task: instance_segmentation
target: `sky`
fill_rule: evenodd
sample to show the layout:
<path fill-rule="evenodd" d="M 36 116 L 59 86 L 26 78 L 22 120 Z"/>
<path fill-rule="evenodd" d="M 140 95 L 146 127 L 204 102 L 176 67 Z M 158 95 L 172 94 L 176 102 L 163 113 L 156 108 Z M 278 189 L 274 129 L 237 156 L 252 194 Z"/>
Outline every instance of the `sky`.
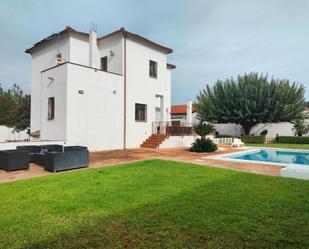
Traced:
<path fill-rule="evenodd" d="M 31 81 L 31 56 L 25 53 L 24 50 L 43 38 L 68 26 L 83 32 L 88 32 L 91 23 L 96 23 L 99 36 L 106 34 L 123 27 L 130 31 L 141 35 L 167 47 L 173 48 L 175 53 L 168 55 L 168 61 L 178 66 L 172 73 L 172 104 L 181 104 L 190 99 L 194 101 L 199 91 L 208 84 L 212 84 L 218 79 L 224 80 L 248 72 L 262 72 L 274 77 L 302 83 L 307 89 L 305 96 L 309 100 L 309 1 L 305 0 L 160 0 L 153 1 L 147 0 L 117 0 L 109 1 L 101 0 L 97 1 L 59 0 L 48 1 L 28 0 L 0 0 L 0 84 L 6 89 L 16 82 L 26 93 L 30 93 Z"/>

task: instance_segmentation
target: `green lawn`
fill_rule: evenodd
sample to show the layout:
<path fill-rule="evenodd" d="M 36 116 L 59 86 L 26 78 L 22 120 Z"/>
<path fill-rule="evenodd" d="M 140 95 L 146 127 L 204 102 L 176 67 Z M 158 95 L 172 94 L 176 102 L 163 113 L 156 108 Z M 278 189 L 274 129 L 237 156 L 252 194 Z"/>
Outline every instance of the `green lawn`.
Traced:
<path fill-rule="evenodd" d="M 280 143 L 276 144 L 246 144 L 246 146 L 263 147 L 267 147 L 280 148 L 297 149 L 309 149 L 309 144 L 287 144 Z"/>
<path fill-rule="evenodd" d="M 0 185 L 0 248 L 111 248 L 264 248 L 309 248 L 309 181 L 277 177 L 271 177 L 177 162 L 156 160 L 150 160 L 131 164 L 106 168 L 78 171 Z"/>

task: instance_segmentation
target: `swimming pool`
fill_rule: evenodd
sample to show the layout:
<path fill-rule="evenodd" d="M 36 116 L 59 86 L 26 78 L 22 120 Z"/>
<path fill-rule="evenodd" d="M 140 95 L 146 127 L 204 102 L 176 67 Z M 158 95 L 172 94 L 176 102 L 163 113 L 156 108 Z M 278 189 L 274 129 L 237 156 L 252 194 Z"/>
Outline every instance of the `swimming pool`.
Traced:
<path fill-rule="evenodd" d="M 296 164 L 300 165 L 309 166 L 309 151 L 297 151 L 293 150 L 271 149 L 260 149 L 262 150 L 248 151 L 247 153 L 243 153 L 234 155 L 229 155 L 225 156 L 225 158 L 236 159 L 240 160 L 253 161 L 257 161 L 270 163 L 291 164 Z"/>
<path fill-rule="evenodd" d="M 291 177 L 301 179 L 309 180 L 309 150 L 294 150 L 290 149 L 268 148 L 251 148 L 244 151 L 234 153 L 224 154 L 205 157 L 211 159 L 217 159 L 227 161 L 239 162 L 243 162 L 255 164 L 268 164 L 281 167 L 280 172 L 280 176 Z"/>

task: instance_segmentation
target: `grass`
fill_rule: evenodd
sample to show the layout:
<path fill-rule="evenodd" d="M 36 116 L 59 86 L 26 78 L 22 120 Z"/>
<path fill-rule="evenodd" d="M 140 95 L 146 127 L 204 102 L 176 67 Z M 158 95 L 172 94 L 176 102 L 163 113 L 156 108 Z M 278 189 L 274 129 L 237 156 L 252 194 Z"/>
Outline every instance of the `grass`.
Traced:
<path fill-rule="evenodd" d="M 290 144 L 276 143 L 278 144 L 274 143 L 276 144 L 246 144 L 246 146 L 260 147 L 264 147 L 279 148 L 297 149 L 309 149 L 309 144 Z"/>
<path fill-rule="evenodd" d="M 309 181 L 277 177 L 271 177 L 170 161 L 149 160 L 131 164 L 106 168 L 79 171 L 4 184 L 0 184 L 0 248 L 124 248 L 286 248 L 309 248 Z"/>

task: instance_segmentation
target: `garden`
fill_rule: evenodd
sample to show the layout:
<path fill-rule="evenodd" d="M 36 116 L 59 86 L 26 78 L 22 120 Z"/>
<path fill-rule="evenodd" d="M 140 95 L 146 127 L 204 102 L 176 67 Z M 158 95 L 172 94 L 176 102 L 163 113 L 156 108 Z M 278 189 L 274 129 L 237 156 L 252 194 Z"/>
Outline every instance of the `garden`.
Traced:
<path fill-rule="evenodd" d="M 309 248 L 309 207 L 308 203 L 309 187 L 308 181 L 277 177 L 265 176 L 178 162 L 157 160 L 149 160 L 140 162 L 104 168 L 79 171 L 20 181 L 0 185 L 0 206 L 2 211 L 0 215 L 0 248 L 50 248 L 54 249 L 61 248 L 263 248 Z"/>

